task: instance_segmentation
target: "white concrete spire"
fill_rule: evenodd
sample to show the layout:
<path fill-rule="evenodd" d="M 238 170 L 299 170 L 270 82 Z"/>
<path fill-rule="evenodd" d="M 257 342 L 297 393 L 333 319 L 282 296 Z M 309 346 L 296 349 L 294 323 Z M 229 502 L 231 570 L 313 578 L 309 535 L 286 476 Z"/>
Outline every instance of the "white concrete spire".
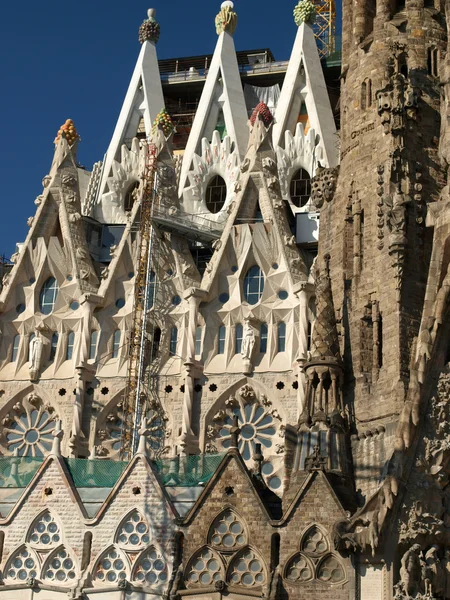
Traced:
<path fill-rule="evenodd" d="M 335 167 L 338 163 L 338 155 L 336 135 L 336 129 L 326 86 L 312 27 L 305 23 L 301 23 L 299 27 L 275 114 L 275 124 L 273 130 L 273 142 L 275 147 L 283 145 L 286 131 L 290 131 L 294 136 L 302 102 L 305 103 L 309 119 L 310 127 L 315 131 L 318 141 L 318 145 L 322 151 L 323 167 Z"/>
<path fill-rule="evenodd" d="M 139 36 L 142 46 L 120 114 L 106 156 L 100 188 L 100 195 L 105 191 L 106 180 L 110 176 L 113 160 L 120 160 L 121 148 L 125 141 L 135 137 L 142 117 L 143 119 L 147 136 L 151 133 L 152 125 L 157 115 L 165 107 L 160 75 L 156 47 L 156 43 L 159 37 L 159 26 L 154 17 L 155 13 L 154 9 L 149 9 L 148 18 L 141 26 Z"/>
<path fill-rule="evenodd" d="M 221 110 L 224 118 L 227 134 L 235 144 L 240 158 L 244 157 L 247 146 L 249 133 L 247 124 L 248 118 L 241 79 L 232 34 L 236 25 L 237 17 L 232 11 L 232 2 L 227 1 L 222 4 L 222 9 L 216 19 L 216 25 L 219 37 L 211 63 L 206 81 L 183 158 L 180 180 L 179 193 L 181 194 L 187 182 L 187 176 L 192 164 L 195 154 L 201 154 L 202 141 L 203 137 L 211 141 Z"/>

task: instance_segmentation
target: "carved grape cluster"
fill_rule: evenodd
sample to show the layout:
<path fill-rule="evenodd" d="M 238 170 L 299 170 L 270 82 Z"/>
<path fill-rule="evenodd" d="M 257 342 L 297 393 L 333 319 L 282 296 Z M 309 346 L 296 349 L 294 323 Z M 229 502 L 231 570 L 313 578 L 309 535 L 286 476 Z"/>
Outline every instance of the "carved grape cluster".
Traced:
<path fill-rule="evenodd" d="M 264 102 L 260 102 L 254 110 L 250 119 L 250 122 L 252 126 L 254 125 L 258 116 L 260 116 L 266 128 L 272 123 L 273 117 L 268 106 Z"/>
<path fill-rule="evenodd" d="M 159 126 L 161 128 L 165 136 L 167 137 L 171 134 L 174 129 L 174 126 L 171 118 L 169 114 L 164 107 L 158 114 L 155 119 L 153 124 L 152 131 L 155 132 Z"/>
<path fill-rule="evenodd" d="M 293 12 L 296 25 L 299 26 L 304 22 L 309 24 L 313 24 L 315 20 L 316 16 L 316 12 L 314 4 L 309 0 L 303 0 L 297 4 Z"/>
<path fill-rule="evenodd" d="M 160 25 L 154 18 L 150 18 L 144 21 L 140 27 L 139 32 L 139 41 L 142 45 L 146 41 L 150 41 L 156 43 L 158 42 L 160 35 Z"/>

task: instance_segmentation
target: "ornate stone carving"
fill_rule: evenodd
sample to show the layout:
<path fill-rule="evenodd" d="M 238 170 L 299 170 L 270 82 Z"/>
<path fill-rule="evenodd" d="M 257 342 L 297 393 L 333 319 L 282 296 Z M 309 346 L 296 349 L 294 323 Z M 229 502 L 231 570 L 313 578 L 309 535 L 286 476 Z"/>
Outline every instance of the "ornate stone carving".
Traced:
<path fill-rule="evenodd" d="M 314 178 L 313 179 L 311 185 L 311 202 L 315 209 L 319 210 L 323 205 L 325 201 L 329 202 L 333 199 L 336 188 L 339 171 L 339 167 L 333 168 L 327 168 L 319 167 Z"/>
<path fill-rule="evenodd" d="M 237 23 L 237 14 L 233 11 L 234 5 L 232 1 L 227 0 L 222 3 L 220 12 L 216 17 L 215 21 L 217 36 L 224 32 L 226 32 L 233 36 L 236 29 Z"/>
<path fill-rule="evenodd" d="M 32 340 L 30 344 L 30 364 L 29 368 L 30 378 L 33 381 L 39 378 L 39 376 L 43 358 L 43 351 L 44 343 L 39 330 L 35 330 L 35 336 Z"/>

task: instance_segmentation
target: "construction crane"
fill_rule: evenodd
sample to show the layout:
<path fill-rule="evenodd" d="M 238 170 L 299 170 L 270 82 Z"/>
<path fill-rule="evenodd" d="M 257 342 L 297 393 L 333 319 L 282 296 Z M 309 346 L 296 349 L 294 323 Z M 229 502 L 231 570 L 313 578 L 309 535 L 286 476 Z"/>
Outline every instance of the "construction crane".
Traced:
<path fill-rule="evenodd" d="M 163 423 L 163 413 L 156 394 L 155 375 L 147 372 L 151 359 L 149 352 L 148 334 L 151 327 L 149 314 L 155 295 L 155 283 L 152 268 L 155 259 L 153 250 L 155 243 L 155 230 L 152 218 L 156 196 L 156 165 L 157 151 L 155 145 L 148 143 L 146 147 L 146 157 L 141 191 L 139 232 L 140 240 L 136 277 L 134 303 L 131 327 L 127 385 L 124 398 L 120 456 L 122 460 L 130 460 L 137 449 L 139 435 L 138 432 L 143 416 L 149 414 L 160 436 Z"/>
<path fill-rule="evenodd" d="M 316 19 L 313 28 L 319 53 L 320 59 L 332 55 L 336 50 L 336 9 L 335 0 L 314 0 L 314 3 L 316 11 Z"/>

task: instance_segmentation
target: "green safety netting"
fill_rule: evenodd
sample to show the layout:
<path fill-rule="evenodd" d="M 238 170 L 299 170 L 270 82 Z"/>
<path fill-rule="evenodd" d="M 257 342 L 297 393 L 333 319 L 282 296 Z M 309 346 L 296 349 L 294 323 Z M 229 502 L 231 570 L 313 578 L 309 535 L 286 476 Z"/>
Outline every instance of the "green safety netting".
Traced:
<path fill-rule="evenodd" d="M 159 474 L 163 484 L 168 487 L 183 486 L 191 487 L 204 484 L 208 482 L 214 474 L 223 458 L 224 454 L 214 454 L 210 455 L 200 455 L 185 457 L 178 457 L 171 459 L 160 459 L 153 462 Z"/>
<path fill-rule="evenodd" d="M 0 457 L 0 488 L 26 488 L 45 459 L 40 457 Z"/>
<path fill-rule="evenodd" d="M 105 460 L 91 460 L 71 458 L 64 458 L 68 470 L 73 480 L 75 487 L 104 487 L 111 488 L 115 485 L 127 466 L 129 462 Z"/>

